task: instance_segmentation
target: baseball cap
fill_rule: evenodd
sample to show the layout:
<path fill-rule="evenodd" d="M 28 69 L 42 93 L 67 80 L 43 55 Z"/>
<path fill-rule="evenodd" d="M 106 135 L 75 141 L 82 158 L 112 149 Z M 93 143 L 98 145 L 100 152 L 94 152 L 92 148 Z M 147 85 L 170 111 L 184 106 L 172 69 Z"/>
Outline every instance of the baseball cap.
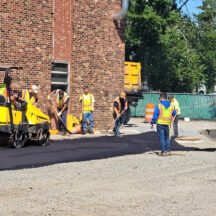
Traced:
<path fill-rule="evenodd" d="M 37 94 L 38 92 L 38 88 L 39 90 L 38 86 L 34 85 L 32 85 L 31 88 L 33 92 Z"/>
<path fill-rule="evenodd" d="M 120 95 L 120 97 L 125 98 L 126 98 L 126 93 L 125 92 L 121 92 Z"/>

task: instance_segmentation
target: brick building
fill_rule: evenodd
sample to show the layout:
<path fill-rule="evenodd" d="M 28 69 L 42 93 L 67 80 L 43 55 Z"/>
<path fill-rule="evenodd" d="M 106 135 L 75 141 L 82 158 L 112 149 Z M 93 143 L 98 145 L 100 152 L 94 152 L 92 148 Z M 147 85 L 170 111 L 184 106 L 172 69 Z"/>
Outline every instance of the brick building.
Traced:
<path fill-rule="evenodd" d="M 20 66 L 24 68 L 23 70 L 13 74 L 15 82 L 19 84 L 20 88 L 24 88 L 28 87 L 33 83 L 41 86 L 40 101 L 40 105 L 43 110 L 47 112 L 49 105 L 46 99 L 47 94 L 50 93 L 51 89 L 60 88 L 67 90 L 71 98 L 70 103 L 70 111 L 78 117 L 81 111 L 81 107 L 78 101 L 79 96 L 82 92 L 82 87 L 88 84 L 95 97 L 96 101 L 95 108 L 95 122 L 97 128 L 104 128 L 112 119 L 110 108 L 113 98 L 123 87 L 124 71 L 124 42 L 123 35 L 124 25 L 120 22 L 114 22 L 112 18 L 112 14 L 121 9 L 121 0 L 32 0 L 0 0 L 0 65 L 11 65 Z"/>

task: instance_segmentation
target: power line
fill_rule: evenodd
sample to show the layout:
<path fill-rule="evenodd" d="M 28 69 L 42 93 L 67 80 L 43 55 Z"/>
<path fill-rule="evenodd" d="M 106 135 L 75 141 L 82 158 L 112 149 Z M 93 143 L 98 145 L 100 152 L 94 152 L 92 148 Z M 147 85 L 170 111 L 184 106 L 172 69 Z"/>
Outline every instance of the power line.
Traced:
<path fill-rule="evenodd" d="M 178 10 L 180 11 L 182 8 L 183 7 L 185 7 L 186 11 L 185 9 L 185 13 L 190 20 L 195 23 L 197 23 L 197 21 L 189 11 L 187 5 L 187 4 L 189 0 L 184 0 L 186 1 L 180 0 L 178 1 L 182 3 L 182 4 Z"/>
<path fill-rule="evenodd" d="M 184 0 L 186 1 L 180 0 L 182 3 L 182 4 L 178 9 L 179 11 L 187 4 L 189 0 Z"/>

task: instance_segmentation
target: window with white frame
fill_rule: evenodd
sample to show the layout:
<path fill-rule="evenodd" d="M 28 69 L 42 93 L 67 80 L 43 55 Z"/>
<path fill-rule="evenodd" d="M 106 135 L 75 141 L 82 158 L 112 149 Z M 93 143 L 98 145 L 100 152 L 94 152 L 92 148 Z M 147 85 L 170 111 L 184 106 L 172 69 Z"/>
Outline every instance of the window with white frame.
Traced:
<path fill-rule="evenodd" d="M 61 89 L 66 92 L 68 91 L 68 64 L 66 63 L 61 63 L 55 62 L 52 64 L 51 81 L 51 91 L 55 90 L 56 89 Z"/>

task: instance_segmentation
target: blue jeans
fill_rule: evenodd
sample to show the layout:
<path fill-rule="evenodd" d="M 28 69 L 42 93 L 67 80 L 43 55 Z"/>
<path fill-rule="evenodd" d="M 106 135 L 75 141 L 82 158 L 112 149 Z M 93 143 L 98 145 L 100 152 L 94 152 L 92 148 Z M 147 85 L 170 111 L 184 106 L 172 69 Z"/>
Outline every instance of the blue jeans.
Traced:
<path fill-rule="evenodd" d="M 170 143 L 169 132 L 170 130 L 169 125 L 163 125 L 157 124 L 157 132 L 159 136 L 160 142 L 161 151 L 164 152 L 170 151 L 171 146 Z"/>
<path fill-rule="evenodd" d="M 82 122 L 83 132 L 86 133 L 87 131 L 87 120 L 89 120 L 90 132 L 93 132 L 94 125 L 93 114 L 92 112 L 87 112 L 83 113 L 83 118 Z"/>
<path fill-rule="evenodd" d="M 113 129 L 113 131 L 115 135 L 115 136 L 119 136 L 120 134 L 120 127 L 122 123 L 122 118 L 121 117 L 119 118 L 115 121 L 115 125 Z"/>
<path fill-rule="evenodd" d="M 67 127 L 67 108 L 62 114 L 61 116 L 60 116 L 62 120 L 64 123 L 64 125 L 61 124 L 63 123 L 59 120 L 58 122 L 60 131 L 66 132 L 64 131 L 66 131 L 65 127 Z M 62 109 L 58 109 L 58 112 L 62 111 L 60 110 Z"/>

